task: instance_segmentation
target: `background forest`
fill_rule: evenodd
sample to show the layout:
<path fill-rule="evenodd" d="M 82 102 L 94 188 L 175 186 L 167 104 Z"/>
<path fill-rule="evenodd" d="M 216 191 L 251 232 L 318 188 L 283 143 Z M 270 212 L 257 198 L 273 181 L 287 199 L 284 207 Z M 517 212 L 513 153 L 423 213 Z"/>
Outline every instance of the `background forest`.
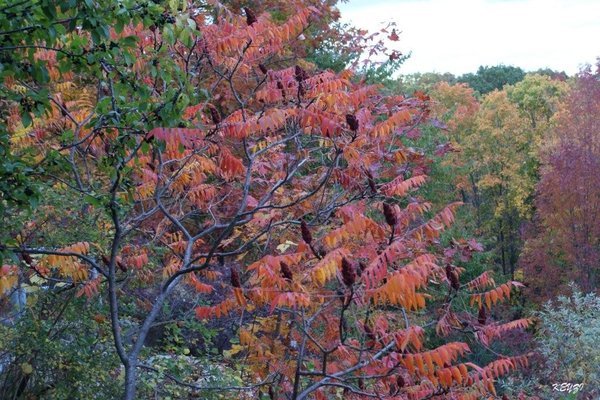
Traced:
<path fill-rule="evenodd" d="M 572 76 L 548 69 L 525 71 L 516 66 L 485 66 L 463 76 L 433 73 L 402 75 L 401 31 L 392 24 L 375 33 L 341 23 L 335 0 L 203 1 L 171 0 L 0 0 L 0 399 L 513 399 L 594 399 L 600 397 L 600 272 L 600 61 Z"/>

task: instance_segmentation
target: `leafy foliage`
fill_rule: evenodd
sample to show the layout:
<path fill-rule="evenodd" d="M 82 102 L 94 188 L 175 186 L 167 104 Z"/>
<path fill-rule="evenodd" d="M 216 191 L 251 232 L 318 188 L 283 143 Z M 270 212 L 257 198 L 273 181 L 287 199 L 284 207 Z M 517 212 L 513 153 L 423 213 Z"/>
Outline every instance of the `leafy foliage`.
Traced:
<path fill-rule="evenodd" d="M 541 175 L 537 190 L 538 225 L 537 230 L 528 242 L 523 263 L 531 280 L 533 295 L 545 297 L 558 293 L 573 279 L 586 291 L 597 287 L 599 278 L 596 271 L 600 255 L 598 246 L 600 235 L 596 221 L 599 216 L 598 197 L 598 173 L 600 155 L 599 144 L 600 132 L 596 116 L 600 105 L 600 86 L 597 79 L 597 74 L 588 69 L 578 75 L 574 86 L 558 114 L 556 126 L 550 139 L 543 150 Z M 552 284 L 547 285 L 545 281 L 549 275 L 557 278 Z"/>
<path fill-rule="evenodd" d="M 12 201 L 3 221 L 9 238 L 1 244 L 12 260 L 0 269 L 3 299 L 32 287 L 34 301 L 65 293 L 94 307 L 94 323 L 65 325 L 62 344 L 77 354 L 83 346 L 68 335 L 85 324 L 84 342 L 95 333 L 110 331 L 111 350 L 74 380 L 79 384 L 100 368 L 103 376 L 118 377 L 125 400 L 147 395 L 151 382 L 161 382 L 156 393 L 177 396 L 238 392 L 240 398 L 321 398 L 406 397 L 474 398 L 495 394 L 495 379 L 527 364 L 525 356 L 502 356 L 479 368 L 468 354 L 506 332 L 527 327 L 526 319 L 504 324 L 482 315 L 510 297 L 514 280 L 498 286 L 485 275 L 466 285 L 464 262 L 482 248 L 475 241 L 441 237 L 453 224 L 460 201 L 433 206 L 417 194 L 426 181 L 431 161 L 411 144 L 415 129 L 432 115 L 431 98 L 419 91 L 412 97 L 382 95 L 379 85 L 370 85 L 403 61 L 398 53 L 389 54 L 389 62 L 373 68 L 322 70 L 302 57 L 310 49 L 331 20 L 337 19 L 332 4 L 319 2 L 274 2 L 278 12 L 213 2 L 196 6 L 183 2 L 87 2 L 83 5 L 39 1 L 40 11 L 30 12 L 28 2 L 14 5 L 18 27 L 5 18 L 2 29 L 20 31 L 0 48 L 17 54 L 2 72 L 2 95 L 11 116 L 6 123 L 15 158 L 42 171 L 31 178 L 42 194 L 40 207 L 28 214 Z M 202 334 L 219 317 L 237 336 L 221 360 L 222 379 L 209 379 L 215 368 L 203 368 L 188 346 L 177 354 L 181 326 L 192 314 L 199 322 L 188 327 Z M 493 93 L 476 122 L 488 129 L 488 137 L 507 135 L 489 120 L 499 115 L 511 130 L 520 116 L 505 94 Z M 61 378 L 50 373 L 48 378 L 22 379 L 16 392 L 38 392 Z M 386 52 L 382 40 L 365 47 L 364 32 L 355 32 L 353 51 Z M 165 325 L 169 340 L 153 340 L 157 327 Z M 34 363 L 26 359 L 21 372 L 32 375 Z M 61 357 L 62 349 L 41 350 Z M 478 342 L 465 343 L 474 331 Z M 59 312 L 56 325 L 65 322 Z"/>
<path fill-rule="evenodd" d="M 473 230 L 484 237 L 488 248 L 493 250 L 504 274 L 514 275 L 522 243 L 521 234 L 524 223 L 532 219 L 534 190 L 539 174 L 539 153 L 541 145 L 554 123 L 553 116 L 558 110 L 560 101 L 567 91 L 566 83 L 537 75 L 528 75 L 525 79 L 513 86 L 506 86 L 504 90 L 487 94 L 481 102 L 477 101 L 472 90 L 463 84 L 454 86 L 442 82 L 431 91 L 435 106 L 433 110 L 439 126 L 446 130 L 450 143 L 438 145 L 435 151 L 440 154 L 451 153 L 443 162 L 445 176 L 454 180 L 462 200 L 472 205 L 475 222 Z"/>
<path fill-rule="evenodd" d="M 408 95 L 412 94 L 416 91 L 423 91 L 429 93 L 433 90 L 436 85 L 442 83 L 446 83 L 450 85 L 455 85 L 457 82 L 455 76 L 450 73 L 442 73 L 429 72 L 427 73 L 422 73 L 404 74 L 399 77 L 396 90 L 401 93 Z"/>
<path fill-rule="evenodd" d="M 600 309 L 600 298 L 592 293 L 584 294 L 575 286 L 571 286 L 573 293 L 569 296 L 559 296 L 556 301 L 546 303 L 538 314 L 541 321 L 541 330 L 538 335 L 539 351 L 546 358 L 545 368 L 539 369 L 538 376 L 541 380 L 542 386 L 551 387 L 548 383 L 562 382 L 583 383 L 583 392 L 590 396 L 598 395 L 598 389 L 594 382 L 598 380 L 598 364 L 600 357 L 596 343 L 600 328 L 598 316 Z"/>
<path fill-rule="evenodd" d="M 87 306 L 84 300 L 76 298 L 74 292 L 62 293 L 58 292 L 53 296 L 40 296 L 36 302 L 27 309 L 28 316 L 23 315 L 19 318 L 17 312 L 10 313 L 15 324 L 1 326 L 2 339 L 0 345 L 3 349 L 2 370 L 3 379 L 0 391 L 3 398 L 18 398 L 26 393 L 42 398 L 53 398 L 62 399 L 83 396 L 90 398 L 109 398 L 119 396 L 120 390 L 110 383 L 119 378 L 119 364 L 114 354 L 108 321 L 102 314 L 101 306 Z M 30 285 L 29 290 L 36 288 Z"/>
<path fill-rule="evenodd" d="M 505 85 L 513 85 L 519 82 L 525 77 L 525 73 L 521 68 L 512 66 L 499 65 L 497 66 L 480 66 L 475 74 L 471 73 L 465 74 L 457 78 L 458 82 L 466 83 L 473 89 L 481 95 L 485 95 L 495 90 L 502 90 Z"/>

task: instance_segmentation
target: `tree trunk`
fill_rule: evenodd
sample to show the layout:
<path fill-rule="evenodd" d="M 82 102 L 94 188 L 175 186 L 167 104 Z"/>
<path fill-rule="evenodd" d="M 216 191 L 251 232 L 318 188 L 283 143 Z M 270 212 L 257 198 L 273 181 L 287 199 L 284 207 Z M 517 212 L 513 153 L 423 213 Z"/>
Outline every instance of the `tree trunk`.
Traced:
<path fill-rule="evenodd" d="M 137 376 L 137 362 L 131 359 L 129 364 L 125 371 L 126 374 L 125 379 L 125 387 L 124 400 L 133 400 L 136 398 Z"/>
<path fill-rule="evenodd" d="M 480 201 L 478 189 L 476 184 L 475 179 L 472 173 L 469 174 L 469 175 L 473 196 L 471 202 L 471 203 L 476 209 L 476 216 L 477 228 L 481 228 L 481 222 L 480 207 L 481 203 Z"/>
<path fill-rule="evenodd" d="M 506 256 L 504 239 L 504 235 L 502 231 L 503 230 L 500 230 L 499 235 L 500 247 L 501 253 L 502 271 L 504 276 L 506 276 L 507 272 L 506 267 Z"/>

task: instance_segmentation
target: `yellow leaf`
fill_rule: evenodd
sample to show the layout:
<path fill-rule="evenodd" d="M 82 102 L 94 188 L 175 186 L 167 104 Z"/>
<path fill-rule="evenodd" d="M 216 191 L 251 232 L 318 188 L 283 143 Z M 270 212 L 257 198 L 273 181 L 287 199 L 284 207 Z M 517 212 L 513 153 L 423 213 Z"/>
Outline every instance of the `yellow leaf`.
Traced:
<path fill-rule="evenodd" d="M 32 293 L 36 292 L 40 290 L 39 286 L 23 284 L 21 287 L 25 290 L 26 293 Z"/>
<path fill-rule="evenodd" d="M 324 271 L 322 268 L 318 268 L 315 272 L 315 276 L 317 281 L 320 285 L 323 285 L 325 283 L 326 279 Z"/>
<path fill-rule="evenodd" d="M 33 372 L 33 368 L 31 364 L 27 363 L 22 363 L 21 366 L 21 368 L 24 374 L 28 375 L 32 373 Z"/>
<path fill-rule="evenodd" d="M 280 253 L 284 253 L 290 246 L 296 246 L 297 244 L 291 241 L 287 240 L 285 242 L 278 245 L 277 248 L 277 249 Z"/>
<path fill-rule="evenodd" d="M 31 283 L 37 285 L 42 285 L 46 283 L 48 281 L 42 277 L 38 275 L 32 275 L 29 280 L 30 280 Z"/>
<path fill-rule="evenodd" d="M 253 338 L 250 332 L 244 329 L 240 329 L 239 334 L 240 345 L 250 345 L 253 340 Z"/>

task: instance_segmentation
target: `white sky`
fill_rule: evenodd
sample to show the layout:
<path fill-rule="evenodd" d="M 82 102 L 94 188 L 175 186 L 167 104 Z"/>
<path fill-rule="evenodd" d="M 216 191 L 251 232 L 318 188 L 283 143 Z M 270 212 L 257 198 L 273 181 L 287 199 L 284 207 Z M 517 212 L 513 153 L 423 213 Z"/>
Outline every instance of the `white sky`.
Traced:
<path fill-rule="evenodd" d="M 572 74 L 576 73 L 581 65 L 588 63 L 593 64 L 600 55 L 600 0 L 352 0 L 338 5 L 342 15 L 342 21 L 373 32 L 381 28 L 386 21 L 397 22 L 396 30 L 402 32 L 394 47 L 406 54 L 413 53 L 401 68 L 400 73 L 427 72 L 449 72 L 458 75 L 468 72 L 475 72 L 480 65 L 491 66 L 501 64 L 518 66 L 527 71 L 547 67 Z"/>

